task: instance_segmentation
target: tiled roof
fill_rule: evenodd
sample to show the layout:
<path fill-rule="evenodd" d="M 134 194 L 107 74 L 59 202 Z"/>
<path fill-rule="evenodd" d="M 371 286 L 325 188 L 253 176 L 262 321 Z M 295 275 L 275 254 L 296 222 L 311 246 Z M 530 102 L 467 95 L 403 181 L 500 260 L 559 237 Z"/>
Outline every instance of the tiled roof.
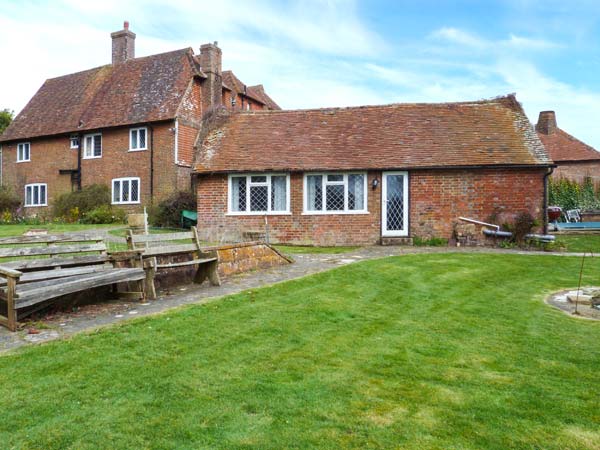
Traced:
<path fill-rule="evenodd" d="M 195 169 L 199 173 L 222 172 L 381 169 L 403 169 L 437 167 L 513 165 L 535 165 L 546 166 L 552 163 L 520 105 L 513 95 L 489 100 L 459 103 L 425 104 L 404 104 L 307 110 L 242 112 L 232 114 L 223 125 L 207 134 L 198 153 Z"/>
<path fill-rule="evenodd" d="M 269 109 L 281 109 L 264 91 L 263 85 L 259 85 L 250 87 L 245 85 L 232 71 L 222 71 L 222 80 L 224 87 L 229 89 L 238 94 L 244 95 L 269 107 Z"/>
<path fill-rule="evenodd" d="M 130 60 L 118 65 L 108 65 L 81 72 L 47 80 L 35 95 L 7 129 L 0 137 L 0 142 L 5 141 L 90 130 L 100 128 L 171 119 L 175 117 L 177 109 L 193 75 L 204 76 L 193 58 L 192 48 L 179 50 Z"/>
<path fill-rule="evenodd" d="M 256 96 L 262 99 L 263 104 L 265 104 L 269 109 L 274 110 L 279 110 L 282 108 L 264 91 L 264 87 L 261 83 L 260 85 L 252 86 L 248 87 L 248 91 L 250 91 L 254 97 Z"/>
<path fill-rule="evenodd" d="M 600 160 L 600 153 L 590 146 L 584 143 L 561 129 L 557 128 L 551 133 L 546 134 L 542 132 L 538 132 L 539 137 L 546 149 L 550 157 L 556 162 L 575 161 Z"/>

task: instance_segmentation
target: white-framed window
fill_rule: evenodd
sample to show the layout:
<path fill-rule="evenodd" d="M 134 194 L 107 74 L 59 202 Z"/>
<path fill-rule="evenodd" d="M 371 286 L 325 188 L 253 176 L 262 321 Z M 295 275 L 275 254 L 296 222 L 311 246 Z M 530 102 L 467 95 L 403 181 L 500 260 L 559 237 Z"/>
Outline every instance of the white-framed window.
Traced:
<path fill-rule="evenodd" d="M 228 186 L 228 213 L 236 215 L 288 214 L 290 210 L 290 183 L 289 174 L 244 174 L 242 175 L 229 175 Z"/>
<path fill-rule="evenodd" d="M 140 204 L 140 178 L 130 177 L 132 178 L 120 178 L 112 180 L 112 204 Z"/>
<path fill-rule="evenodd" d="M 70 139 L 70 149 L 78 149 L 80 144 L 79 141 L 79 137 L 77 136 L 71 136 Z"/>
<path fill-rule="evenodd" d="M 102 133 L 96 133 L 94 134 L 90 134 L 84 135 L 84 148 L 83 157 L 84 159 L 101 158 L 102 156 Z"/>
<path fill-rule="evenodd" d="M 138 151 L 147 149 L 147 127 L 142 127 L 140 128 L 134 128 L 130 129 L 130 137 L 129 141 L 130 143 L 129 147 L 129 151 Z"/>
<path fill-rule="evenodd" d="M 25 186 L 25 201 L 24 203 L 25 207 L 30 207 L 47 206 L 47 184 L 43 183 L 38 183 L 34 184 L 29 184 Z"/>
<path fill-rule="evenodd" d="M 367 174 L 362 171 L 357 173 L 309 173 L 304 175 L 304 214 L 349 214 L 368 213 L 367 204 Z"/>
<path fill-rule="evenodd" d="M 17 162 L 27 162 L 31 160 L 30 157 L 30 144 L 29 142 L 25 142 L 23 143 L 18 143 L 17 146 Z"/>

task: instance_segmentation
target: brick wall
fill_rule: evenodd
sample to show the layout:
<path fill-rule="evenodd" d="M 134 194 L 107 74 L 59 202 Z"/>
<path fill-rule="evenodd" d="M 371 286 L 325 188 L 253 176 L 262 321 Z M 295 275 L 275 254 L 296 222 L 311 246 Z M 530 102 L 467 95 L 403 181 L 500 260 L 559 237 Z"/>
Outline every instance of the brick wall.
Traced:
<path fill-rule="evenodd" d="M 552 177 L 556 179 L 562 178 L 566 178 L 583 183 L 584 178 L 589 177 L 596 183 L 600 183 L 600 161 L 590 161 L 588 162 L 572 162 L 568 163 L 562 162 L 556 163 L 559 165 L 554 170 Z"/>
<path fill-rule="evenodd" d="M 59 169 L 77 169 L 77 149 L 70 149 L 69 135 L 31 140 L 31 162 L 16 163 L 16 151 L 17 143 L 3 144 L 3 157 L 4 184 L 12 186 L 20 196 L 24 196 L 24 185 L 32 183 L 47 183 L 49 203 L 50 207 L 54 198 L 77 188 L 71 184 L 71 175 L 59 175 Z M 151 153 L 150 149 L 141 151 L 129 151 L 129 127 L 102 130 L 102 158 L 82 159 L 82 186 L 93 184 L 104 184 L 110 187 L 112 178 L 131 177 L 139 177 L 141 182 L 141 205 L 122 206 L 129 211 L 140 210 L 144 204 L 150 204 L 150 177 Z M 176 190 L 190 188 L 190 168 L 185 167 L 179 168 L 174 164 L 174 135 L 172 131 L 173 122 L 161 122 L 148 127 L 148 143 L 153 140 L 154 156 L 154 200 L 159 201 Z M 27 208 L 28 213 L 48 214 L 51 208 Z M 184 148 L 189 144 L 183 143 Z"/>
<path fill-rule="evenodd" d="M 546 170 L 483 170 L 473 171 L 450 170 L 446 171 L 415 171 L 410 173 L 409 197 L 410 211 L 409 236 L 451 238 L 454 224 L 460 215 L 485 220 L 494 212 L 507 221 L 520 211 L 529 211 L 541 221 L 543 208 L 543 177 Z M 271 241 L 298 244 L 331 245 L 371 244 L 380 242 L 381 230 L 381 184 L 374 190 L 371 186 L 374 178 L 381 180 L 381 172 L 368 172 L 368 214 L 303 215 L 303 174 L 293 173 L 290 180 L 291 190 L 291 215 L 267 215 Z M 197 184 L 198 206 L 198 225 L 208 238 L 241 238 L 244 231 L 265 231 L 265 216 L 227 216 L 227 175 L 211 175 L 199 177 Z"/>

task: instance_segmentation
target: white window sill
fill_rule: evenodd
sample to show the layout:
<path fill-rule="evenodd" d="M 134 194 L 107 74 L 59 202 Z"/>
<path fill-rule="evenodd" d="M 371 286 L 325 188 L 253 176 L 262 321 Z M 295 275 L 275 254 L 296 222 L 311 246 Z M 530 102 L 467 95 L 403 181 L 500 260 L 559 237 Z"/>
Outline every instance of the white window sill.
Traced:
<path fill-rule="evenodd" d="M 138 152 L 145 151 L 148 149 L 146 148 L 141 148 L 139 149 L 129 149 L 128 152 Z"/>
<path fill-rule="evenodd" d="M 135 202 L 114 202 L 110 203 L 113 205 L 134 205 L 141 204 L 140 200 Z"/>
<path fill-rule="evenodd" d="M 305 211 L 300 215 L 309 215 L 307 216 L 313 215 L 317 216 L 322 215 L 368 215 L 371 213 L 368 211 Z"/>
<path fill-rule="evenodd" d="M 81 158 L 85 160 L 90 159 L 99 159 L 103 157 L 101 156 L 91 156 L 87 157 L 83 157 Z"/>
<path fill-rule="evenodd" d="M 45 204 L 41 204 L 39 205 L 24 205 L 25 208 L 42 207 L 46 207 L 49 205 Z"/>
<path fill-rule="evenodd" d="M 225 214 L 227 215 L 225 216 L 266 216 L 264 215 L 271 216 L 281 216 L 292 215 L 292 213 L 290 212 L 229 212 Z"/>
<path fill-rule="evenodd" d="M 29 160 L 18 160 L 15 162 L 20 163 L 31 162 L 30 158 Z"/>

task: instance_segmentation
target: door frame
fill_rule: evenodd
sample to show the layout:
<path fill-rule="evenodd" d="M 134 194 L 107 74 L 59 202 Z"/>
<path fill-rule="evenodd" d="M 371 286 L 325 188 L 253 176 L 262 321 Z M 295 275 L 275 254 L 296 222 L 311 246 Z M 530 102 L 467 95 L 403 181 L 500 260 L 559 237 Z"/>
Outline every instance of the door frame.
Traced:
<path fill-rule="evenodd" d="M 409 199 L 409 175 L 408 171 L 386 171 L 382 173 L 382 181 L 381 216 L 381 233 L 382 237 L 407 237 L 409 233 L 409 206 L 410 208 Z M 403 197 L 404 203 L 403 216 L 404 228 L 403 230 L 387 231 L 387 175 L 403 175 Z"/>

